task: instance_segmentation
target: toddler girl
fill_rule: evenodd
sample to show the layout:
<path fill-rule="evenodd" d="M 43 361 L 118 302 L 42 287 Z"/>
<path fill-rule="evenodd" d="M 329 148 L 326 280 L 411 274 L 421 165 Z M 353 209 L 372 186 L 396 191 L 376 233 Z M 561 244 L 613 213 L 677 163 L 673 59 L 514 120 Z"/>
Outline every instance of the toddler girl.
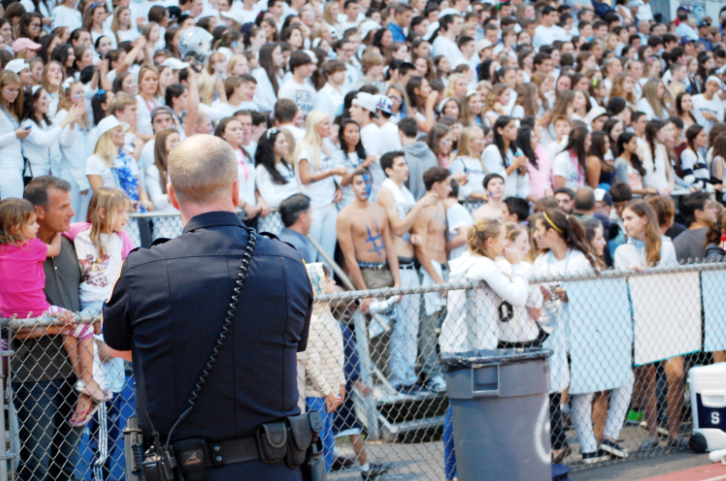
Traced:
<path fill-rule="evenodd" d="M 0 312 L 4 318 L 16 315 L 21 318 L 32 316 L 39 317 L 44 313 L 57 317 L 66 322 L 70 322 L 74 319 L 71 312 L 49 304 L 44 294 L 45 280 L 43 265 L 47 257 L 55 257 L 60 253 L 61 245 L 60 234 L 52 235 L 47 244 L 37 237 L 39 227 L 33 205 L 25 199 L 10 198 L 0 202 Z M 17 337 L 24 339 L 59 333 L 64 334 L 64 344 L 78 378 L 92 378 L 92 355 L 79 356 L 79 352 L 92 352 L 93 326 L 86 324 L 73 328 L 67 327 L 59 330 L 53 327 L 47 329 L 38 327 L 31 330 L 26 329 L 18 332 Z M 76 409 L 69 422 L 76 427 L 85 424 L 94 412 L 89 393 L 85 399 L 80 399 Z"/>

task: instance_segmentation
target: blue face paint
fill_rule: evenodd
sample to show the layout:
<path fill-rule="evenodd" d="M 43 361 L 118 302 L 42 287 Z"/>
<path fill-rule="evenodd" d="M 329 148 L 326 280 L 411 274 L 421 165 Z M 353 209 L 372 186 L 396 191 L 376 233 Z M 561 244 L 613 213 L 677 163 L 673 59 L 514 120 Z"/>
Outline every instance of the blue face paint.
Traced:
<path fill-rule="evenodd" d="M 372 191 L 372 180 L 370 176 L 368 175 L 363 175 L 362 178 L 364 181 L 366 189 L 366 198 L 370 198 Z"/>

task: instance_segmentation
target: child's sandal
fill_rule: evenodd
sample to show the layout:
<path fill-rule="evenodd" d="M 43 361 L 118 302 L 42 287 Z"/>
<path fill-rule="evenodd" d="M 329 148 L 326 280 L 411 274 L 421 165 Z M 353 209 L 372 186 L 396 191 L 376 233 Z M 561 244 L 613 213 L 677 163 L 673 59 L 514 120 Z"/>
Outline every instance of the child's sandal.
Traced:
<path fill-rule="evenodd" d="M 84 410 L 80 412 L 74 411 L 69 422 L 70 426 L 77 427 L 85 426 L 93 417 L 100 407 L 98 403 L 93 403 L 91 410 Z"/>

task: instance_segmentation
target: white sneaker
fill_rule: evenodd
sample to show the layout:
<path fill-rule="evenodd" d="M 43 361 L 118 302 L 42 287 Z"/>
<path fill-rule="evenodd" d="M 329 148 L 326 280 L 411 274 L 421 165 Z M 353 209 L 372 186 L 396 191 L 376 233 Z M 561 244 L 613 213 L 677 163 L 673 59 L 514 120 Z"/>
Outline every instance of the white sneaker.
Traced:
<path fill-rule="evenodd" d="M 429 391 L 434 392 L 446 392 L 447 388 L 446 383 L 441 374 L 434 377 L 427 383 L 426 387 Z"/>

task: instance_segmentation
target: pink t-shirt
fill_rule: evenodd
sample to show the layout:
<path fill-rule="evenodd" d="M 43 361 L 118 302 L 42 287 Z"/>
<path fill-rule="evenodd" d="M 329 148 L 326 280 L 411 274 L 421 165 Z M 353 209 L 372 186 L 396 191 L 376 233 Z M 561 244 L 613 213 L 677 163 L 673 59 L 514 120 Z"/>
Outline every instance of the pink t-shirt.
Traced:
<path fill-rule="evenodd" d="M 15 314 L 25 319 L 30 311 L 36 316 L 48 310 L 50 306 L 44 293 L 45 279 L 43 264 L 47 256 L 48 246 L 37 238 L 20 245 L 0 245 L 0 312 L 3 317 L 10 317 Z"/>

